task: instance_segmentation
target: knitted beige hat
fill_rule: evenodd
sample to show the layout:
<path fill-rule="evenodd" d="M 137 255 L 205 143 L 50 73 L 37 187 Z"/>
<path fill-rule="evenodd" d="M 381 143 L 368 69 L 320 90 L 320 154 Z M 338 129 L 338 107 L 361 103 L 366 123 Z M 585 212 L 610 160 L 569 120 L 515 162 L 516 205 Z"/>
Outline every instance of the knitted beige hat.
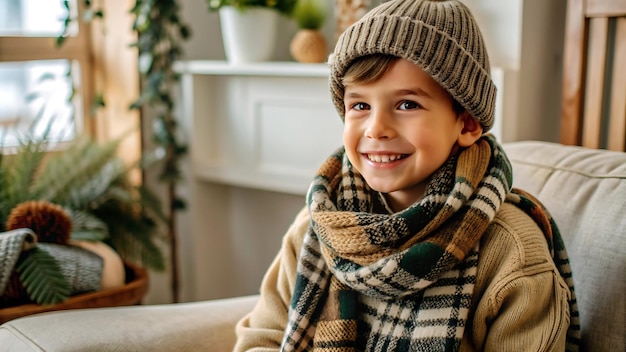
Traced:
<path fill-rule="evenodd" d="M 329 57 L 331 73 L 330 81 L 332 100 L 343 119 L 344 113 L 342 78 L 352 61 L 359 57 L 372 54 L 386 54 L 400 57 L 412 62 L 426 72 L 436 81 L 474 117 L 481 123 L 485 132 L 493 126 L 496 88 L 490 77 L 490 67 L 487 51 L 479 28 L 469 9 L 459 1 L 451 0 L 392 0 L 375 7 L 357 22 L 345 30 L 338 40 L 334 52 Z"/>

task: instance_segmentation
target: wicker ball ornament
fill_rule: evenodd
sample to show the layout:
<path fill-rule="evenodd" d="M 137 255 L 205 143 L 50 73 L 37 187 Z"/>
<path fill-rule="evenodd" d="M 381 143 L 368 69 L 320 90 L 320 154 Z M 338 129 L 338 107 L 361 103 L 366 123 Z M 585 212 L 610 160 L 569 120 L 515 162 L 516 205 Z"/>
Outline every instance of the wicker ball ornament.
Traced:
<path fill-rule="evenodd" d="M 12 230 L 22 228 L 29 228 L 36 234 L 39 242 L 53 243 L 67 246 L 72 227 L 72 222 L 70 217 L 67 213 L 61 206 L 42 200 L 35 201 L 29 201 L 18 204 L 9 214 L 6 225 L 7 230 Z"/>
<path fill-rule="evenodd" d="M 327 56 L 327 44 L 325 39 L 321 32 L 317 30 L 307 29 L 300 29 L 293 38 L 290 44 L 290 53 L 296 61 L 303 63 L 321 63 L 325 61 Z"/>

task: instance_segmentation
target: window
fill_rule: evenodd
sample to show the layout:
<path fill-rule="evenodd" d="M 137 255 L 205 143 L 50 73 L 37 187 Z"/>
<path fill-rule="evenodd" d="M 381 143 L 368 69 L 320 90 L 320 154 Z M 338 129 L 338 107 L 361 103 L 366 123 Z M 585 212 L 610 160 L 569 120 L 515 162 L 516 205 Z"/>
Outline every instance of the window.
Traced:
<path fill-rule="evenodd" d="M 63 32 L 63 21 L 69 11 L 75 19 L 80 1 L 18 0 L 0 0 L 0 144 L 4 147 L 15 147 L 24 136 L 31 134 L 35 137 L 41 137 L 50 125 L 48 136 L 52 142 L 70 141 L 81 133 L 93 133 L 86 117 L 86 111 L 91 106 L 93 88 L 89 86 L 92 69 L 89 59 L 90 53 L 89 30 L 84 24 L 71 23 L 70 36 L 60 48 L 55 45 L 56 37 Z"/>

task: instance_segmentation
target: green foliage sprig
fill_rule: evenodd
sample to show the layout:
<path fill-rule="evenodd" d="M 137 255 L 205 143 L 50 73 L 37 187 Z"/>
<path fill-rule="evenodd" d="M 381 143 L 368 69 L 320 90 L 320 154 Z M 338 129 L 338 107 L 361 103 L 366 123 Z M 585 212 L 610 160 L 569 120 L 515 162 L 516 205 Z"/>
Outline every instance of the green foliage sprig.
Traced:
<path fill-rule="evenodd" d="M 286 16 L 291 16 L 292 13 L 297 4 L 298 0 L 207 0 L 208 9 L 211 11 L 217 11 L 221 8 L 227 6 L 231 6 L 241 11 L 244 11 L 249 8 L 258 7 L 273 9 Z"/>
<path fill-rule="evenodd" d="M 188 39 L 190 35 L 190 30 L 180 19 L 178 15 L 179 7 L 176 1 L 170 0 L 137 0 L 131 12 L 135 14 L 135 21 L 132 28 L 138 33 L 138 41 L 132 45 L 138 48 L 139 56 L 139 71 L 141 78 L 141 96 L 132 104 L 130 108 L 140 109 L 148 106 L 155 114 L 156 119 L 153 123 L 153 140 L 164 152 L 164 165 L 159 178 L 166 183 L 175 183 L 181 180 L 180 159 L 187 153 L 188 148 L 179 135 L 179 126 L 174 115 L 174 107 L 173 91 L 180 77 L 173 69 L 174 62 L 182 56 L 181 42 Z M 184 202 L 178 196 L 171 200 L 176 208 L 184 207 Z"/>
<path fill-rule="evenodd" d="M 70 296 L 70 290 L 69 286 L 61 272 L 61 270 L 53 256 L 36 247 L 31 249 L 23 255 L 19 265 L 17 266 L 16 270 L 25 289 L 31 299 L 36 302 L 43 305 L 51 305 L 63 302 Z"/>

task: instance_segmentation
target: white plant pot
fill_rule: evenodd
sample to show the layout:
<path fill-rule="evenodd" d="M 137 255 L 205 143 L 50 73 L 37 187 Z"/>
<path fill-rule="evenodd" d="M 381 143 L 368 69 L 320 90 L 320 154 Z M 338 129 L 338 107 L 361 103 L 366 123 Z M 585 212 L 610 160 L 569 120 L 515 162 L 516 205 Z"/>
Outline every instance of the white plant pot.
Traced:
<path fill-rule="evenodd" d="M 267 61 L 271 59 L 274 52 L 276 38 L 277 24 L 280 14 L 275 10 L 264 8 L 251 8 L 241 11 L 229 6 L 220 8 L 219 13 L 224 47 L 227 59 L 230 63 L 245 63 L 252 62 Z"/>

